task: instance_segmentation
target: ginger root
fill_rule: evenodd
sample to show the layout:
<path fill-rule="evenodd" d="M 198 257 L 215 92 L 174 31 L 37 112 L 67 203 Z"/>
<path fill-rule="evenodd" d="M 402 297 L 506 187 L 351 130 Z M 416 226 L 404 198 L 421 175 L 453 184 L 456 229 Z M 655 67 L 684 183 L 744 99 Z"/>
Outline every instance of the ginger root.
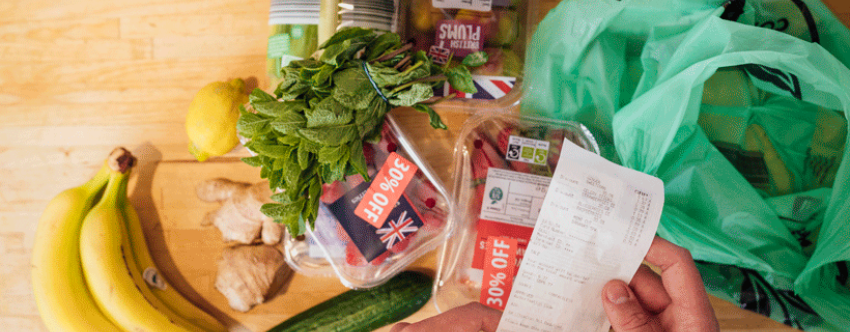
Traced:
<path fill-rule="evenodd" d="M 267 182 L 261 182 L 254 184 L 233 181 L 222 178 L 216 178 L 201 183 L 196 189 L 197 195 L 201 200 L 209 202 L 224 202 L 220 208 L 207 214 L 201 225 L 207 226 L 212 225 L 217 227 L 222 234 L 223 240 L 227 242 L 233 241 L 244 244 L 250 244 L 259 239 L 266 244 L 273 245 L 280 242 L 283 232 L 282 226 L 263 214 L 260 209 L 263 204 L 272 202 L 269 198 L 272 194 Z"/>
<path fill-rule="evenodd" d="M 264 245 L 238 245 L 231 247 L 225 248 L 218 263 L 218 270 L 215 282 L 215 288 L 226 297 L 231 308 L 241 312 L 246 312 L 256 305 L 262 303 L 276 292 L 288 278 L 292 272 L 284 262 L 283 254 L 274 246 Z"/>

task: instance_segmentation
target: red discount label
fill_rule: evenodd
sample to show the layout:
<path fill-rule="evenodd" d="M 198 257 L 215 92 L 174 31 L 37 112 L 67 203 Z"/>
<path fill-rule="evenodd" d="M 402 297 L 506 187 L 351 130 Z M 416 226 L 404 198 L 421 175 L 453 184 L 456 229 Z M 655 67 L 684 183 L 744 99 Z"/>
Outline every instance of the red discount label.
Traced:
<path fill-rule="evenodd" d="M 389 156 L 370 186 L 365 193 L 363 198 L 355 210 L 355 214 L 376 228 L 381 228 L 390 213 L 418 169 L 416 165 L 394 152 L 389 155 Z"/>
<path fill-rule="evenodd" d="M 517 241 L 509 238 L 495 237 L 489 237 L 487 241 L 484 265 L 481 292 L 479 301 L 486 306 L 500 310 L 504 310 L 510 293 L 515 271 L 515 265 L 517 246 Z"/>

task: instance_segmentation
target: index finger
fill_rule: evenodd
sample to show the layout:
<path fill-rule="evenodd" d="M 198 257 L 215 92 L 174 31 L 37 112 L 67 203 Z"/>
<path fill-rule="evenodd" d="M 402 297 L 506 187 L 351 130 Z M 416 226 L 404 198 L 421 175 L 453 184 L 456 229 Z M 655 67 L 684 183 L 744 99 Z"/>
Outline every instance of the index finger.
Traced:
<path fill-rule="evenodd" d="M 660 268 L 662 283 L 674 304 L 702 312 L 708 313 L 712 311 L 704 285 L 700 274 L 689 251 L 668 241 L 656 236 L 653 241 L 646 256 L 646 260 Z"/>

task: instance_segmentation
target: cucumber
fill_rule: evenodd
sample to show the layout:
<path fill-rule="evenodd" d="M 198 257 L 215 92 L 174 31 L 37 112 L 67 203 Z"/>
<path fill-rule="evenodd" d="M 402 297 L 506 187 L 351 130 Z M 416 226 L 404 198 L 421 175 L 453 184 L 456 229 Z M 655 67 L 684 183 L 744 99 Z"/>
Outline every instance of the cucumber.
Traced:
<path fill-rule="evenodd" d="M 427 275 L 419 272 L 405 271 L 400 273 L 382 285 L 366 290 L 350 290 L 339 295 L 298 314 L 268 330 L 270 332 L 290 332 L 321 331 L 346 332 L 367 332 L 401 320 L 413 314 L 425 305 L 431 297 L 432 279 Z"/>

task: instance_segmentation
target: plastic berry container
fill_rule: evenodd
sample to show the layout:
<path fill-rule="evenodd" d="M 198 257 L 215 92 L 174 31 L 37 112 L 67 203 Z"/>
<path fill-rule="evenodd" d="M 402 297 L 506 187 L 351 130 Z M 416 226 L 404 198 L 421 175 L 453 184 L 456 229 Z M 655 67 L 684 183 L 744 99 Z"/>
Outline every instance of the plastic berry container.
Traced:
<path fill-rule="evenodd" d="M 510 238 L 517 241 L 515 268 L 513 274 L 517 272 L 532 232 L 551 178 L 557 165 L 564 140 L 568 140 L 587 150 L 598 154 L 599 148 L 594 138 L 584 126 L 578 123 L 519 115 L 502 112 L 481 112 L 469 118 L 461 129 L 454 153 L 454 176 L 453 195 L 457 200 L 457 208 L 454 213 L 455 225 L 452 237 L 440 248 L 433 296 L 435 305 L 440 312 L 481 299 L 484 266 L 485 244 L 490 237 Z"/>
<path fill-rule="evenodd" d="M 370 288 L 381 284 L 403 270 L 418 258 L 444 243 L 452 229 L 455 205 L 441 181 L 419 155 L 391 115 L 388 115 L 382 130 L 382 138 L 377 144 L 363 143 L 371 182 L 367 182 L 359 175 L 347 176 L 346 180 L 324 185 L 319 214 L 314 228 L 308 227 L 305 236 L 296 238 L 288 237 L 285 241 L 285 261 L 298 273 L 308 275 L 336 275 L 344 286 L 354 289 Z"/>

